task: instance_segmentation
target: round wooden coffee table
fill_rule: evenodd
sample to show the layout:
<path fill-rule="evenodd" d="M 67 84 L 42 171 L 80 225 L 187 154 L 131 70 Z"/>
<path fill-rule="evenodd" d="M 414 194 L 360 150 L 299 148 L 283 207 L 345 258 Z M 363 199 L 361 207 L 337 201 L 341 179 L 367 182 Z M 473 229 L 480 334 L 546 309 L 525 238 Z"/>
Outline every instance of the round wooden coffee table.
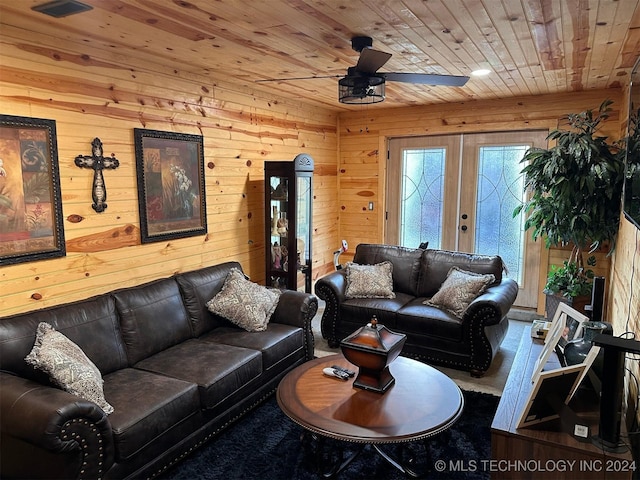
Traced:
<path fill-rule="evenodd" d="M 357 372 L 357 367 L 349 363 L 341 354 L 310 360 L 288 373 L 279 384 L 277 391 L 277 401 L 283 412 L 292 420 L 308 431 L 325 438 L 372 445 L 374 449 L 393 465 L 409 475 L 416 475 L 409 467 L 401 465 L 380 448 L 381 444 L 410 442 L 431 437 L 449 428 L 461 415 L 465 403 L 460 388 L 447 376 L 433 367 L 405 357 L 399 357 L 389 366 L 396 383 L 383 394 L 352 387 L 353 377 L 346 381 L 323 374 L 323 368 L 338 365 Z M 332 468 L 324 476 L 333 476 L 345 467 L 352 459 L 348 459 Z"/>

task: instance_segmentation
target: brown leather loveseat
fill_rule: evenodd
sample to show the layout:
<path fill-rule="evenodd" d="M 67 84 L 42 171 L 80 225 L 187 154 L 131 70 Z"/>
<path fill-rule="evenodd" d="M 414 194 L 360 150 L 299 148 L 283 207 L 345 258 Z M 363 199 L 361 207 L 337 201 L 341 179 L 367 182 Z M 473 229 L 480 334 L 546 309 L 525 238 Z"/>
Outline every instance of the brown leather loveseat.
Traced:
<path fill-rule="evenodd" d="M 311 320 L 317 310 L 317 297 L 300 292 L 283 291 L 265 332 L 248 332 L 209 312 L 205 303 L 220 291 L 231 268 L 242 269 L 238 262 L 228 262 L 72 303 L 0 319 L 0 388 L 1 478 L 146 478 L 155 476 L 257 405 L 275 390 L 281 378 L 294 367 L 314 357 L 314 347 Z M 24 360 L 33 347 L 36 327 L 44 321 L 79 346 L 99 370 L 104 380 L 104 397 L 115 410 L 108 416 L 98 405 L 52 385 L 46 374 L 35 369 Z"/>
<path fill-rule="evenodd" d="M 507 314 L 518 294 L 518 285 L 514 280 L 503 276 L 503 260 L 498 256 L 473 255 L 466 253 L 375 244 L 361 244 L 356 247 L 353 263 L 361 265 L 373 265 L 388 261 L 392 263 L 392 275 L 394 298 L 348 298 L 346 294 L 347 285 L 346 268 L 333 272 L 318 280 L 315 285 L 315 294 L 327 303 L 321 321 L 321 330 L 330 347 L 337 347 L 341 340 L 369 322 L 375 314 L 379 323 L 394 331 L 408 335 L 401 354 L 427 362 L 468 371 L 475 376 L 482 376 L 489 367 L 508 329 Z M 470 303 L 462 315 L 457 316 L 442 308 L 423 304 L 438 292 L 452 267 L 479 274 L 492 274 L 496 280 Z"/>

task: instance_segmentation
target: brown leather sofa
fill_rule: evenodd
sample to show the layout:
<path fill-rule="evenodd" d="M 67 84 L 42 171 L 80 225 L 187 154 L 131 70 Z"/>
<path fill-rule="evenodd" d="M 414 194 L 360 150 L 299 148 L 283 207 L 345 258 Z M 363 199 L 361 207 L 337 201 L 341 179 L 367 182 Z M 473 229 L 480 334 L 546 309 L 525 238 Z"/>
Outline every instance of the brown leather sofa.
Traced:
<path fill-rule="evenodd" d="M 317 297 L 300 292 L 284 291 L 265 332 L 249 333 L 210 313 L 205 305 L 222 287 L 227 274 L 232 267 L 241 268 L 238 262 L 228 262 L 72 303 L 0 319 L 0 434 L 1 478 L 146 478 L 156 476 L 260 403 L 274 391 L 281 378 L 294 367 L 314 357 L 314 343 L 310 322 L 317 310 Z M 24 359 L 33 347 L 36 328 L 40 322 L 47 322 L 78 345 L 99 369 L 103 377 L 105 398 L 116 409 L 108 416 L 95 404 L 53 386 L 46 375 L 27 364 Z"/>
<path fill-rule="evenodd" d="M 489 367 L 508 329 L 507 314 L 518 294 L 518 285 L 514 280 L 503 276 L 503 260 L 498 256 L 487 256 L 440 250 L 407 248 L 393 245 L 361 244 L 356 247 L 353 263 L 371 265 L 387 261 L 393 264 L 393 290 L 396 298 L 347 298 L 345 294 L 347 283 L 344 269 L 333 272 L 318 280 L 315 285 L 315 294 L 327 303 L 321 321 L 322 334 L 332 348 L 338 347 L 341 340 L 369 322 L 374 314 L 379 323 L 396 332 L 408 335 L 401 354 L 427 362 L 468 371 L 474 376 L 482 376 Z M 495 275 L 495 282 L 471 302 L 460 319 L 446 310 L 422 303 L 437 293 L 453 266 L 477 273 Z"/>

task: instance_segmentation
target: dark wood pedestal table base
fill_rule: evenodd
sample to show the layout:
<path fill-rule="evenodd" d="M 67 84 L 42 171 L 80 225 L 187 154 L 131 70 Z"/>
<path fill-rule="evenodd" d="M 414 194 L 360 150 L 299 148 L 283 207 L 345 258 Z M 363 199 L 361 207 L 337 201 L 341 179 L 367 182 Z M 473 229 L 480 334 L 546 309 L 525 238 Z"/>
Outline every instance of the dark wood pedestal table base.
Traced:
<path fill-rule="evenodd" d="M 448 429 L 461 415 L 465 403 L 461 390 L 449 377 L 432 367 L 414 360 L 399 356 L 389 367 L 396 383 L 383 394 L 352 387 L 353 378 L 346 381 L 323 374 L 323 369 L 333 365 L 343 366 L 357 372 L 357 367 L 351 364 L 340 354 L 311 360 L 291 371 L 278 385 L 277 400 L 280 407 L 287 416 L 305 429 L 305 435 L 315 441 L 316 462 L 325 478 L 335 476 L 349 464 L 366 446 L 370 445 L 391 464 L 409 476 L 419 476 L 412 468 L 411 461 L 406 465 L 391 457 L 381 446 L 385 444 L 397 444 L 427 439 Z M 324 441 L 328 439 L 362 444 L 362 448 L 345 460 L 341 456 L 327 468 L 324 464 Z"/>

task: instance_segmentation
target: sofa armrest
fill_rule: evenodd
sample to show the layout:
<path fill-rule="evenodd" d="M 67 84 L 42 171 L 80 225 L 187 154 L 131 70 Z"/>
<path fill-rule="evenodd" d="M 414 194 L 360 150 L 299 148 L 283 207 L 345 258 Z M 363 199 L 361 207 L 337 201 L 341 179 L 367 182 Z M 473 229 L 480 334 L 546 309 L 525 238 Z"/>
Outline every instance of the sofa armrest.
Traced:
<path fill-rule="evenodd" d="M 339 340 L 335 334 L 340 323 L 340 305 L 346 298 L 346 271 L 343 269 L 331 273 L 317 280 L 315 286 L 315 291 L 319 298 L 325 301 L 325 307 L 321 322 L 321 331 L 323 338 L 327 339 L 329 346 L 333 348 L 338 346 Z"/>
<path fill-rule="evenodd" d="M 315 287 L 316 293 L 320 299 L 327 301 L 329 300 L 328 295 L 329 291 L 336 301 L 341 302 L 346 299 L 346 288 L 347 284 L 346 279 L 346 269 L 343 269 L 330 273 L 316 281 Z"/>
<path fill-rule="evenodd" d="M 305 356 L 308 361 L 314 358 L 314 337 L 312 329 L 312 320 L 317 312 L 318 308 L 318 301 L 315 296 L 307 293 L 291 290 L 283 290 L 280 297 L 278 304 L 269 322 L 280 323 L 302 328 L 304 333 L 305 349 Z"/>
<path fill-rule="evenodd" d="M 466 337 L 471 344 L 470 372 L 474 376 L 482 376 L 490 366 L 508 329 L 507 315 L 518 293 L 518 285 L 514 280 L 503 276 L 502 281 L 497 285 L 491 287 L 471 302 L 463 317 L 463 322 Z"/>
<path fill-rule="evenodd" d="M 45 476 L 60 478 L 101 478 L 114 461 L 114 450 L 111 426 L 105 413 L 94 403 L 80 398 L 60 389 L 46 386 L 6 372 L 0 372 L 0 430 L 2 441 L 2 476 L 28 478 L 41 476 L 43 468 L 48 469 Z"/>
<path fill-rule="evenodd" d="M 474 299 L 469 306 L 465 315 L 469 314 L 473 315 L 477 310 L 489 307 L 495 311 L 493 315 L 482 317 L 485 319 L 484 326 L 494 325 L 500 322 L 502 318 L 506 316 L 515 301 L 519 288 L 517 283 L 512 278 L 503 277 L 502 281 L 497 285 L 490 287 L 482 294 Z"/>

